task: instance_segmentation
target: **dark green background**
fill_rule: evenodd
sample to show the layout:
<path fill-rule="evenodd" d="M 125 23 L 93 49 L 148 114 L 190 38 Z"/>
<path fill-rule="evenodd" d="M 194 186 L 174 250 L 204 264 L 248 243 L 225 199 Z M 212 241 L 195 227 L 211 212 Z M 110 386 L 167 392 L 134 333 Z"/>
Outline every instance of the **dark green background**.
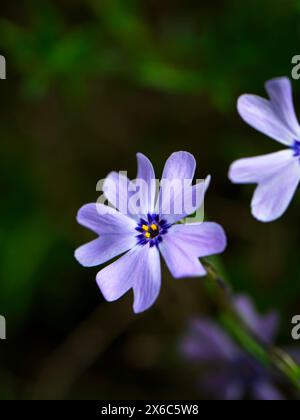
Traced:
<path fill-rule="evenodd" d="M 209 1 L 139 0 L 89 0 L 25 1 L 13 2 L 6 0 L 1 2 L 0 51 L 7 59 L 7 81 L 0 81 L 0 181 L 1 185 L 0 228 L 0 313 L 7 317 L 7 341 L 0 341 L 0 398 L 202 398 L 195 386 L 198 372 L 183 363 L 177 355 L 176 343 L 191 315 L 211 311 L 201 279 L 174 280 L 164 271 L 162 292 L 155 306 L 137 317 L 132 314 L 130 295 L 115 303 L 105 303 L 95 283 L 96 269 L 82 268 L 73 257 L 74 249 L 94 236 L 76 223 L 76 212 L 82 204 L 97 200 L 96 182 L 112 170 L 127 170 L 133 178 L 136 171 L 135 153 L 141 151 L 151 159 L 160 175 L 166 158 L 175 150 L 189 150 L 198 161 L 197 178 L 212 174 L 212 183 L 206 198 L 205 209 L 209 219 L 221 223 L 229 236 L 228 251 L 215 262 L 236 291 L 249 293 L 262 311 L 274 308 L 280 312 L 282 319 L 279 344 L 291 345 L 290 322 L 292 315 L 299 313 L 300 287 L 299 247 L 300 235 L 300 198 L 298 194 L 284 217 L 275 223 L 264 225 L 251 218 L 249 205 L 253 187 L 230 184 L 227 174 L 230 163 L 238 158 L 279 150 L 280 146 L 244 124 L 236 112 L 236 98 L 245 91 L 264 95 L 263 85 L 266 79 L 291 74 L 291 58 L 300 52 L 300 2 L 295 0 Z M 299 112 L 300 81 L 294 81 L 295 103 Z"/>

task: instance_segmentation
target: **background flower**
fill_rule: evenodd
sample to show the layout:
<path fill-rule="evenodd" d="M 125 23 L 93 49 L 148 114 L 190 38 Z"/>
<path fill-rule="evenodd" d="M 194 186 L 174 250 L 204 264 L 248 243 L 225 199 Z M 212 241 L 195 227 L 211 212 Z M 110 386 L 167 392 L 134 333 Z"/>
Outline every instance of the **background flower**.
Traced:
<path fill-rule="evenodd" d="M 273 383 L 271 374 L 255 359 L 237 346 L 227 333 L 210 318 L 200 317 L 191 321 L 187 332 L 180 344 L 180 348 L 184 357 L 191 362 L 198 363 L 207 370 L 199 380 L 200 386 L 211 396 L 217 399 L 234 400 L 246 398 L 265 400 L 281 400 L 283 396 Z M 278 329 L 278 316 L 274 311 L 262 317 L 257 314 L 248 296 L 240 295 L 235 298 L 235 307 L 249 327 L 264 341 L 271 344 L 274 339 Z"/>
<path fill-rule="evenodd" d="M 231 181 L 237 183 L 258 183 L 251 205 L 254 217 L 264 222 L 269 222 L 279 218 L 286 210 L 300 182 L 300 127 L 294 111 L 291 84 L 288 78 L 280 78 L 266 82 L 266 89 L 269 95 L 269 100 L 253 95 L 242 95 L 238 101 L 238 110 L 242 118 L 250 125 L 288 147 L 286 150 L 254 158 L 242 159 L 232 164 L 228 175 Z"/>

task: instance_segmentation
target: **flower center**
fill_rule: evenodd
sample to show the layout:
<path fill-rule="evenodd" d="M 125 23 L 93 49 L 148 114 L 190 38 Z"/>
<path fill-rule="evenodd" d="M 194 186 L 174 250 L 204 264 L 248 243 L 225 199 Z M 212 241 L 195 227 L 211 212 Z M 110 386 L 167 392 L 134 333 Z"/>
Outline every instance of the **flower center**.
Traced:
<path fill-rule="evenodd" d="M 147 214 L 147 220 L 141 219 L 136 229 L 139 233 L 136 237 L 139 245 L 145 245 L 149 243 L 150 247 L 157 246 L 162 242 L 163 236 L 167 233 L 170 226 L 165 219 L 160 219 L 159 215 L 155 214 Z"/>
<path fill-rule="evenodd" d="M 293 146 L 291 147 L 294 153 L 293 156 L 296 157 L 300 157 L 300 141 L 295 140 Z"/>

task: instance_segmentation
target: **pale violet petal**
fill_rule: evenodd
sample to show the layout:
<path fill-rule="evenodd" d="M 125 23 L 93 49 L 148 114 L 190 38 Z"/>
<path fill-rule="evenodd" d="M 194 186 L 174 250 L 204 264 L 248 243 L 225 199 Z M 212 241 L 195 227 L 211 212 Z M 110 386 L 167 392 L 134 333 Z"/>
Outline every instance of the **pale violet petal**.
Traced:
<path fill-rule="evenodd" d="M 135 208 L 131 208 L 130 204 L 131 202 L 131 198 L 135 192 L 135 188 L 133 182 L 129 180 L 125 174 L 121 172 L 110 172 L 105 179 L 103 185 L 103 192 L 109 203 L 113 205 L 119 212 L 132 218 L 136 220 L 138 219 L 138 215 L 136 213 Z"/>
<path fill-rule="evenodd" d="M 140 255 L 139 261 L 141 274 L 139 278 L 137 278 L 133 287 L 134 293 L 134 303 L 133 308 L 135 313 L 139 313 L 144 311 L 154 304 L 159 294 L 161 285 L 161 274 L 160 257 L 158 249 L 155 247 L 148 247 L 146 244 L 143 251 Z"/>
<path fill-rule="evenodd" d="M 141 153 L 137 153 L 138 170 L 137 177 L 137 181 L 141 180 L 142 188 L 140 212 L 141 214 L 145 215 L 154 213 L 155 208 L 156 190 L 155 174 L 152 163 L 146 156 Z"/>
<path fill-rule="evenodd" d="M 136 245 L 137 241 L 133 234 L 122 234 L 118 235 L 112 234 L 104 234 L 98 238 L 78 248 L 75 252 L 75 257 L 80 264 L 86 267 L 90 267 L 100 265 L 106 262 L 127 251 Z"/>
<path fill-rule="evenodd" d="M 189 324 L 189 327 L 187 332 L 180 342 L 180 349 L 184 357 L 191 361 L 203 363 L 217 363 L 224 362 L 226 363 L 231 362 L 239 351 L 233 342 L 225 332 L 213 321 L 208 318 L 202 317 L 193 319 Z"/>
<path fill-rule="evenodd" d="M 289 146 L 293 144 L 295 139 L 296 141 L 295 134 L 282 118 L 278 111 L 269 100 L 255 95 L 246 94 L 241 96 L 238 100 L 237 108 L 240 115 L 244 121 L 257 130 L 281 143 Z"/>
<path fill-rule="evenodd" d="M 268 313 L 264 315 L 260 315 L 256 310 L 252 302 L 248 296 L 244 295 L 237 295 L 234 300 L 234 305 L 236 309 L 245 322 L 251 329 L 260 339 L 268 344 L 272 344 L 272 343 L 275 338 L 279 328 L 279 317 L 277 312 L 273 311 Z"/>
<path fill-rule="evenodd" d="M 180 180 L 188 179 L 192 181 L 193 179 L 196 167 L 196 162 L 194 157 L 191 153 L 183 151 L 178 152 L 174 152 L 168 159 L 165 164 L 164 171 L 163 169 L 162 179 L 166 179 L 170 180 L 177 179 L 182 179 Z"/>
<path fill-rule="evenodd" d="M 211 222 L 204 222 L 202 223 L 178 224 L 171 227 L 167 236 L 171 236 L 172 240 L 182 247 L 185 253 L 190 256 L 194 256 L 198 258 L 217 254 L 221 253 L 225 250 L 227 242 L 226 235 L 223 228 L 219 224 Z"/>
<path fill-rule="evenodd" d="M 265 222 L 271 222 L 281 217 L 288 207 L 292 199 L 299 184 L 300 178 L 300 165 L 297 158 L 289 163 L 277 173 L 261 182 L 256 189 L 251 204 L 253 216 L 259 220 Z"/>
<path fill-rule="evenodd" d="M 164 167 L 158 199 L 156 205 L 156 212 L 163 215 L 182 214 L 184 190 L 191 186 L 195 172 L 196 164 L 194 156 L 187 152 L 174 152 L 168 159 Z"/>
<path fill-rule="evenodd" d="M 282 394 L 271 382 L 266 381 L 262 381 L 255 384 L 252 388 L 252 395 L 255 400 L 272 401 L 279 401 L 284 400 L 284 396 Z"/>
<path fill-rule="evenodd" d="M 293 100 L 292 89 L 291 81 L 286 77 L 279 78 L 273 79 L 266 82 L 266 89 L 268 93 L 272 103 L 278 114 L 281 118 L 286 124 L 294 134 L 294 140 L 300 140 L 300 128 L 298 120 L 296 116 L 295 111 Z"/>
<path fill-rule="evenodd" d="M 87 228 L 99 234 L 115 234 L 134 233 L 136 224 L 131 218 L 124 215 L 119 212 L 113 208 L 99 203 L 90 203 L 85 205 L 80 208 L 77 215 L 77 219 L 78 223 Z"/>
<path fill-rule="evenodd" d="M 205 269 L 198 259 L 195 255 L 190 255 L 185 248 L 185 243 L 177 241 L 176 235 L 172 235 L 169 231 L 164 237 L 162 242 L 159 247 L 162 255 L 170 271 L 174 278 L 194 277 L 198 277 L 205 276 L 207 273 Z"/>
<path fill-rule="evenodd" d="M 258 183 L 267 178 L 282 170 L 288 163 L 294 159 L 292 150 L 288 149 L 281 151 L 256 157 L 246 158 L 238 160 L 231 165 L 229 172 L 229 179 L 234 183 L 246 184 L 251 183 Z"/>
<path fill-rule="evenodd" d="M 160 274 L 158 254 L 157 248 L 150 251 L 149 246 L 137 246 L 126 254 L 99 272 L 97 276 L 97 283 L 105 299 L 109 301 L 115 301 L 125 294 L 129 289 L 134 288 L 135 297 L 134 312 L 140 312 L 148 308 L 155 300 L 159 292 L 160 284 Z M 146 290 L 142 291 L 143 285 L 144 285 Z"/>

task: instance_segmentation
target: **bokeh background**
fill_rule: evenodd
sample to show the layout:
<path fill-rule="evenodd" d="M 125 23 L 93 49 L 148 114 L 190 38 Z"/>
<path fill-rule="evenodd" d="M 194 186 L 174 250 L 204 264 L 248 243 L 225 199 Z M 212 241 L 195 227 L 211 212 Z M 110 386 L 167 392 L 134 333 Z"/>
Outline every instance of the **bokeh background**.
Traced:
<path fill-rule="evenodd" d="M 174 281 L 164 269 L 162 292 L 155 306 L 139 316 L 132 315 L 132 294 L 110 305 L 104 301 L 95 283 L 97 268 L 87 269 L 80 266 L 73 257 L 74 249 L 94 236 L 76 223 L 76 212 L 82 204 L 97 200 L 96 182 L 112 170 L 127 170 L 133 178 L 136 171 L 135 153 L 140 150 L 149 157 L 160 175 L 166 158 L 175 150 L 189 150 L 198 161 L 197 178 L 212 174 L 212 182 L 205 204 L 206 218 L 222 223 L 229 237 L 228 251 L 214 263 L 237 292 L 247 292 L 262 313 L 274 307 L 281 315 L 279 345 L 290 346 L 291 317 L 300 312 L 300 278 L 299 255 L 300 227 L 300 198 L 298 194 L 284 217 L 276 223 L 264 225 L 251 218 L 249 204 L 253 187 L 232 185 L 227 178 L 229 163 L 239 158 L 278 150 L 278 145 L 244 124 L 236 113 L 236 99 L 242 92 L 264 94 L 263 83 L 270 78 L 291 74 L 293 56 L 300 53 L 300 0 L 207 1 L 140 0 L 25 0 L 18 2 L 3 0 L 1 4 L 0 35 L 0 51 L 7 59 L 7 81 L 0 81 L 0 182 L 1 186 L 0 225 L 0 312 L 7 320 L 7 341 L 0 341 L 0 399 L 55 398 L 85 399 L 122 398 L 205 398 L 196 385 L 199 372 L 184 362 L 178 354 L 177 343 L 189 319 L 196 314 L 214 314 L 201 279 Z M 300 81 L 294 81 L 295 103 L 299 113 Z"/>

